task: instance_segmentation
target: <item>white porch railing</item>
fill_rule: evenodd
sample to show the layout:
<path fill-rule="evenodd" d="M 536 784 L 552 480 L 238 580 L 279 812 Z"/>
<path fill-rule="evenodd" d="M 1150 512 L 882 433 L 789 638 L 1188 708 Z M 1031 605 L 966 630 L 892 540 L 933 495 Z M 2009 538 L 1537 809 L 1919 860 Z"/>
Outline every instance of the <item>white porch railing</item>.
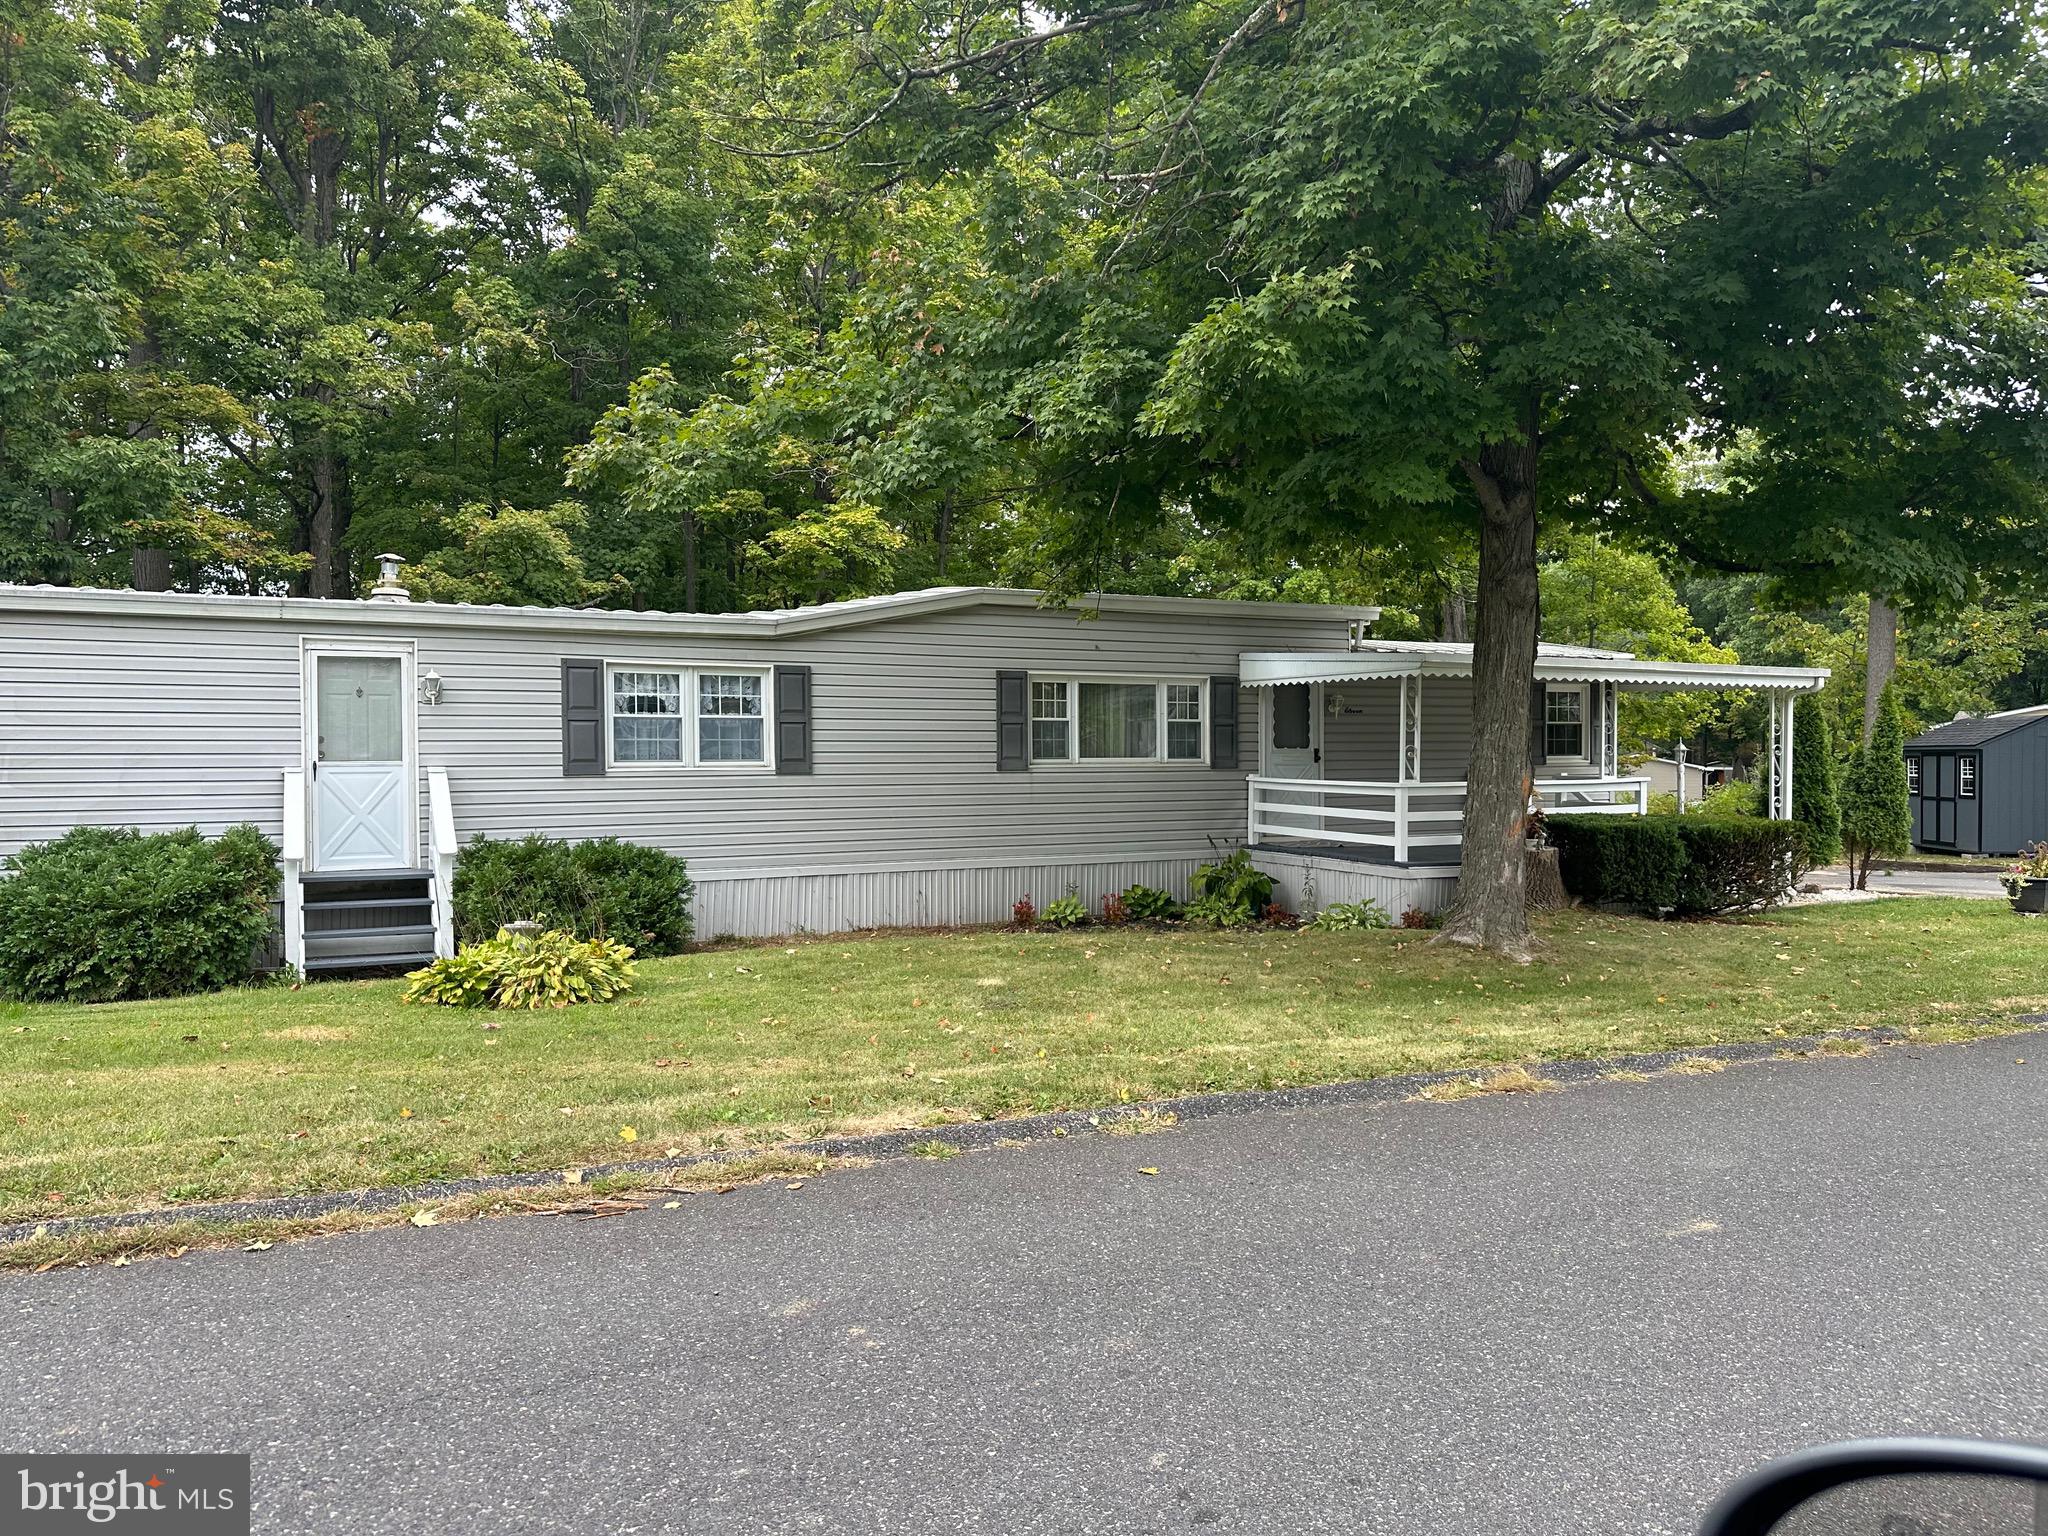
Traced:
<path fill-rule="evenodd" d="M 431 768 L 428 774 L 429 802 L 429 827 L 432 868 L 431 888 L 435 951 L 437 956 L 448 957 L 456 953 L 452 904 L 452 883 L 458 851 L 447 772 L 442 768 Z"/>
<path fill-rule="evenodd" d="M 1247 842 L 1256 844 L 1276 839 L 1383 850 L 1397 863 L 1407 863 L 1416 849 L 1453 850 L 1461 839 L 1467 786 L 1464 781 L 1355 781 L 1278 778 L 1253 774 L 1248 780 Z M 1641 815 L 1647 813 L 1649 786 L 1647 778 L 1557 777 L 1534 780 L 1532 800 L 1545 812 Z"/>

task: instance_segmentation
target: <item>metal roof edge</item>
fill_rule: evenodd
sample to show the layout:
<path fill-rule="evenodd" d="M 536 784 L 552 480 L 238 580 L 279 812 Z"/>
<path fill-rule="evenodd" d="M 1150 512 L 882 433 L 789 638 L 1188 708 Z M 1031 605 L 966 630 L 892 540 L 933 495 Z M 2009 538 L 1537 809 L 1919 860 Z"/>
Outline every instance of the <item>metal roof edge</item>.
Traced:
<path fill-rule="evenodd" d="M 534 628 L 602 633 L 719 636 L 798 635 L 981 606 L 1042 609 L 1085 617 L 1089 612 L 1327 618 L 1337 622 L 1373 621 L 1381 611 L 1375 607 L 1104 593 L 1050 604 L 1038 590 L 994 587 L 936 587 L 792 609 L 716 614 L 422 602 L 386 602 L 270 596 L 143 592 L 133 590 L 0 584 L 0 612 L 59 612 L 159 618 L 219 619 L 422 628 Z"/>

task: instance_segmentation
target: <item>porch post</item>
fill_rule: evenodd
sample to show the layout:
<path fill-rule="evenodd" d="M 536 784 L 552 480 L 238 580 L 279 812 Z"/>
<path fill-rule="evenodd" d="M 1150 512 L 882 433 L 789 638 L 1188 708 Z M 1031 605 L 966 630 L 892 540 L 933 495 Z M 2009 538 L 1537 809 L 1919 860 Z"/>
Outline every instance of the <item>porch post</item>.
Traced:
<path fill-rule="evenodd" d="M 1782 735 L 1782 758 L 1783 780 L 1780 819 L 1791 820 L 1794 813 L 1793 777 L 1796 730 L 1796 696 L 1788 691 L 1782 695 L 1783 718 Z"/>
<path fill-rule="evenodd" d="M 1394 856 L 1396 864 L 1407 864 L 1410 854 L 1410 795 L 1407 786 L 1419 781 L 1421 776 L 1421 675 L 1403 675 L 1400 680 L 1399 721 L 1398 785 L 1394 797 Z"/>
<path fill-rule="evenodd" d="M 1776 697 L 1767 693 L 1767 714 L 1768 724 L 1765 763 L 1765 815 L 1776 818 L 1779 801 L 1781 773 L 1780 717 Z"/>

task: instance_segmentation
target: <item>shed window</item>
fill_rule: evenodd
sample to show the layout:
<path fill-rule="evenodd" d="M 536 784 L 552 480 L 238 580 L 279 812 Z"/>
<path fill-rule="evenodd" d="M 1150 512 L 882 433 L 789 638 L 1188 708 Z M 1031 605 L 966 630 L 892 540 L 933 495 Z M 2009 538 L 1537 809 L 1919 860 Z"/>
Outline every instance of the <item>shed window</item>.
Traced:
<path fill-rule="evenodd" d="M 648 765 L 725 767 L 767 765 L 765 721 L 766 670 L 612 667 L 607 693 L 611 763 L 621 766 Z"/>
<path fill-rule="evenodd" d="M 1976 794 L 1977 761 L 1974 757 L 1964 756 L 1958 759 L 1958 795 L 1963 798 L 1973 798 Z"/>
<path fill-rule="evenodd" d="M 1587 762 L 1588 687 L 1584 684 L 1562 684 L 1546 686 L 1544 716 L 1544 758 L 1550 762 Z"/>
<path fill-rule="evenodd" d="M 1919 794 L 1921 786 L 1921 760 L 1916 757 L 1909 757 L 1906 761 L 1906 768 L 1909 793 Z"/>
<path fill-rule="evenodd" d="M 1163 761 L 1200 763 L 1206 758 L 1206 685 L 1194 679 L 1165 682 L 1122 679 L 1032 678 L 1031 752 L 1034 761 Z"/>

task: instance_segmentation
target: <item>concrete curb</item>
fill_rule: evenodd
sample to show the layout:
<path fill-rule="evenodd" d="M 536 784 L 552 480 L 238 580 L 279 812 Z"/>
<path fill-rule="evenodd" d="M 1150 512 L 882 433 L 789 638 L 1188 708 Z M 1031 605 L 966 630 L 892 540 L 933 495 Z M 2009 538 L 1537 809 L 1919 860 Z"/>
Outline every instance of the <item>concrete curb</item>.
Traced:
<path fill-rule="evenodd" d="M 1898 1045 L 1911 1038 L 1888 1025 L 1876 1028 L 1599 1058 L 1495 1064 L 1300 1087 L 1219 1092 L 1114 1106 L 1092 1111 L 1066 1111 L 689 1155 L 588 1165 L 580 1170 L 587 1180 L 625 1173 L 658 1174 L 735 1162 L 774 1151 L 814 1157 L 900 1157 L 937 1142 L 962 1152 L 1098 1129 L 1119 1120 L 1170 1114 L 1180 1123 L 1277 1111 L 1398 1103 L 1426 1087 L 1519 1064 L 1536 1069 L 1549 1080 L 1566 1085 L 1591 1082 L 1620 1071 L 1655 1073 L 1694 1056 L 1735 1063 L 1768 1060 L 1785 1051 L 1814 1051 L 1827 1039 L 1851 1039 Z M 256 1219 L 308 1219 L 345 1211 L 380 1212 L 416 1203 L 484 1193 L 549 1187 L 562 1181 L 560 1168 L 428 1182 L 400 1187 L 198 1204 L 142 1211 L 22 1221 L 0 1226 L 0 1245 L 32 1238 L 194 1221 L 219 1224 Z M 2015 1016 L 2011 1023 L 2048 1026 L 2048 1012 Z"/>

